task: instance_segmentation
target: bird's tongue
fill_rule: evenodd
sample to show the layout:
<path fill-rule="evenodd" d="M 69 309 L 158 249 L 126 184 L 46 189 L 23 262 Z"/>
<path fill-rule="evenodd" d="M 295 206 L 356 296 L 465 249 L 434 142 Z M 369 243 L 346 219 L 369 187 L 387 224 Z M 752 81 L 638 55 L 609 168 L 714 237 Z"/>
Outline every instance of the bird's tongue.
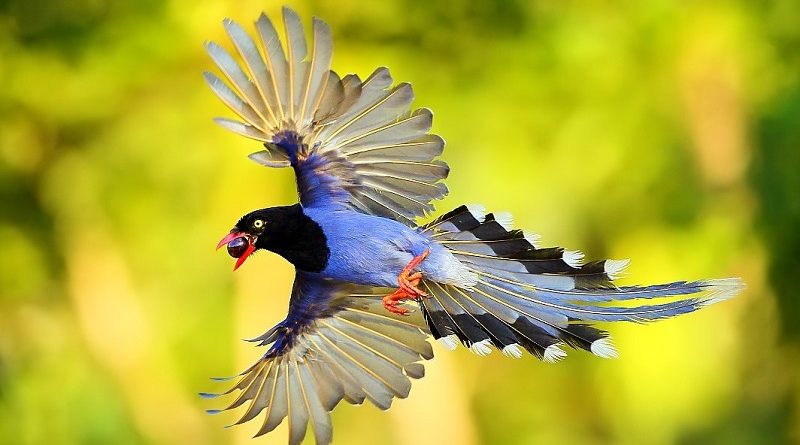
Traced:
<path fill-rule="evenodd" d="M 229 255 L 238 259 L 233 269 L 234 271 L 238 269 L 251 254 L 256 250 L 250 236 L 243 232 L 231 231 L 217 244 L 216 248 L 218 249 L 226 245 Z"/>

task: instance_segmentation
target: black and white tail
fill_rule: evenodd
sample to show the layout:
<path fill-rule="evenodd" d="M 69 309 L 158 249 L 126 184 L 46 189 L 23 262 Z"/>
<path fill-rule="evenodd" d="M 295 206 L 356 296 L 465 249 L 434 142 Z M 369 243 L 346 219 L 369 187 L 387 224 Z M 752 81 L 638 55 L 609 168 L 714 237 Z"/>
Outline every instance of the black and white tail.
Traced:
<path fill-rule="evenodd" d="M 420 301 L 423 314 L 434 337 L 452 350 L 459 341 L 479 355 L 489 354 L 492 345 L 511 357 L 521 357 L 523 348 L 544 361 L 553 362 L 565 357 L 564 345 L 587 350 L 600 357 L 615 358 L 617 353 L 607 333 L 595 327 L 591 323 L 620 321 L 647 322 L 687 313 L 732 297 L 744 287 L 739 278 L 678 282 L 647 286 L 616 286 L 612 283 L 627 267 L 629 260 L 606 260 L 583 263 L 583 254 L 579 251 L 540 247 L 536 236 L 512 228 L 511 216 L 507 214 L 486 214 L 478 206 L 461 206 L 421 228 L 478 276 L 478 282 L 471 290 L 429 281 L 422 281 L 423 289 L 430 295 Z M 647 300 L 673 297 L 668 301 L 631 306 L 630 300 Z"/>

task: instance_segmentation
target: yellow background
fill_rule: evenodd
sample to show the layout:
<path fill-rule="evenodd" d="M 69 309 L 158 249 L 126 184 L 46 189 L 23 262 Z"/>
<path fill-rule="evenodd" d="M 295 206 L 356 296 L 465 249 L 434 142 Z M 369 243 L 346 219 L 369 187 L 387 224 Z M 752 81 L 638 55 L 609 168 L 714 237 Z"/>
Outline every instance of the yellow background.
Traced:
<path fill-rule="evenodd" d="M 376 66 L 389 66 L 396 80 L 413 82 L 417 105 L 435 110 L 434 130 L 449 142 L 443 156 L 452 168 L 449 197 L 438 205 L 440 212 L 472 201 L 514 213 L 517 225 L 542 235 L 546 244 L 584 250 L 589 258 L 634 258 L 625 284 L 741 275 L 749 287 L 738 298 L 695 314 L 646 326 L 611 326 L 622 358 L 612 362 L 576 352 L 555 366 L 527 357 L 516 361 L 495 353 L 480 359 L 462 348 L 452 353 L 437 346 L 425 378 L 386 414 L 370 406 L 340 406 L 334 413 L 335 439 L 338 444 L 774 444 L 800 441 L 799 298 L 794 283 L 800 272 L 800 5 L 795 1 L 640 2 L 564 1 L 441 2 L 336 0 L 290 3 L 308 23 L 313 14 L 331 23 L 335 40 L 334 69 L 366 77 Z M 230 257 L 212 249 L 241 214 L 256 208 L 294 202 L 292 171 L 266 170 L 244 158 L 259 146 L 213 125 L 211 117 L 230 114 L 205 86 L 200 72 L 214 68 L 202 49 L 207 38 L 229 45 L 220 22 L 226 16 L 249 25 L 263 8 L 275 19 L 281 5 L 272 1 L 197 1 L 5 0 L 0 11 L 0 444 L 237 444 L 286 442 L 284 428 L 251 443 L 258 421 L 233 429 L 223 429 L 237 414 L 207 415 L 202 410 L 221 404 L 200 399 L 195 393 L 224 389 L 206 378 L 236 373 L 264 352 L 238 339 L 256 336 L 284 317 L 292 276 L 291 267 L 276 255 L 260 254 L 234 275 Z"/>

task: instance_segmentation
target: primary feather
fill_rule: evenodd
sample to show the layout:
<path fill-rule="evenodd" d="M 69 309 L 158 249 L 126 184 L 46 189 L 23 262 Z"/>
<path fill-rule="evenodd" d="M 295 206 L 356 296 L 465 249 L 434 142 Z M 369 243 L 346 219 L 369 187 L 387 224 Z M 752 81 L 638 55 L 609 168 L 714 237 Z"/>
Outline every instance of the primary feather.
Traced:
<path fill-rule="evenodd" d="M 231 86 L 212 73 L 205 74 L 208 83 L 221 100 L 243 120 L 217 119 L 220 125 L 238 134 L 265 143 L 265 150 L 251 155 L 251 159 L 270 167 L 293 167 L 298 177 L 300 201 L 305 205 L 334 204 L 397 220 L 413 226 L 415 218 L 433 211 L 431 201 L 443 197 L 448 191 L 441 181 L 449 175 L 447 164 L 433 160 L 442 153 L 444 142 L 440 137 L 428 133 L 432 122 L 432 113 L 426 109 L 410 110 L 414 96 L 411 86 L 405 83 L 392 87 L 393 80 L 387 68 L 379 68 L 363 82 L 357 76 L 349 75 L 341 79 L 331 69 L 332 45 L 330 28 L 317 18 L 313 22 L 313 43 L 309 52 L 302 25 L 296 13 L 284 7 L 283 22 L 286 34 L 286 52 L 282 47 L 273 23 L 263 14 L 256 23 L 262 49 L 236 22 L 225 20 L 225 27 L 247 71 L 228 53 L 216 43 L 206 44 L 209 54 Z"/>

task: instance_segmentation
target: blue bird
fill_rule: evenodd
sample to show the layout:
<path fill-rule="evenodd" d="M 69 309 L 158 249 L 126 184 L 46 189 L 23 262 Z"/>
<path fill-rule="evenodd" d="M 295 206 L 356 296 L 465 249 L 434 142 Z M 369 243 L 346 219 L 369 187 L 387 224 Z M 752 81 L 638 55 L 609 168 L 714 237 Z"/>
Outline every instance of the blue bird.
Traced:
<path fill-rule="evenodd" d="M 262 425 L 256 435 L 266 434 L 287 418 L 291 444 L 301 443 L 310 423 L 317 444 L 328 444 L 332 439 L 331 410 L 342 400 L 359 405 L 367 399 L 381 409 L 388 409 L 394 397 L 408 397 L 411 381 L 424 376 L 422 361 L 433 357 L 429 336 L 453 350 L 459 342 L 480 356 L 495 350 L 519 359 L 525 351 L 544 361 L 553 363 L 566 357 L 565 347 L 585 350 L 605 359 L 618 356 L 608 334 L 593 325 L 597 322 L 648 322 L 687 313 L 734 296 L 743 286 L 739 279 L 718 279 L 643 286 L 615 286 L 614 281 L 628 265 L 627 259 L 584 262 L 583 252 L 541 246 L 538 237 L 514 227 L 510 214 L 486 212 L 478 205 L 463 205 L 421 226 L 416 221 L 434 210 L 431 202 L 446 195 L 447 164 L 437 159 L 444 149 L 444 139 L 429 133 L 433 114 L 427 109 L 410 110 L 413 94 L 409 83 L 394 84 L 387 68 L 379 68 L 364 81 L 352 74 L 341 77 L 331 69 L 332 45 L 330 28 L 322 21 L 313 19 L 313 42 L 309 48 L 298 14 L 284 7 L 285 46 L 272 23 L 263 13 L 255 23 L 256 39 L 230 19 L 223 22 L 239 58 L 212 42 L 206 48 L 226 80 L 205 72 L 210 88 L 241 120 L 215 119 L 222 127 L 261 143 L 264 148 L 249 157 L 263 166 L 293 168 L 297 179 L 299 204 L 256 210 L 242 217 L 220 242 L 236 260 L 235 270 L 256 250 L 265 249 L 279 254 L 295 266 L 296 275 L 286 318 L 253 341 L 268 348 L 260 360 L 237 376 L 234 385 L 222 394 L 238 393 L 227 407 L 214 413 L 247 405 L 238 425 L 264 412 Z"/>

